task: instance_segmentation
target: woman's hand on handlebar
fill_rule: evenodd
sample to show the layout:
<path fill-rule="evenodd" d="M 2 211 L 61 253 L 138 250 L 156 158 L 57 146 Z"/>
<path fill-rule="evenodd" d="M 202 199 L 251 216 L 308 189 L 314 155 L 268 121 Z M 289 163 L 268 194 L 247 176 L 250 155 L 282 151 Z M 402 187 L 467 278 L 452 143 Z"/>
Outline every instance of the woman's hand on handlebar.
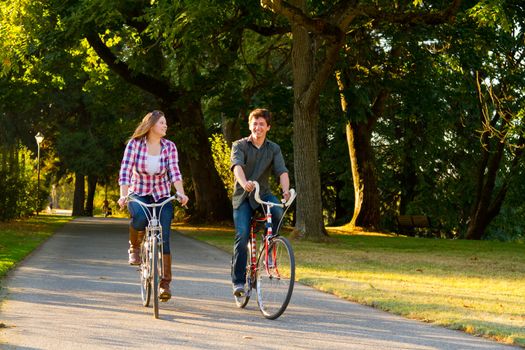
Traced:
<path fill-rule="evenodd" d="M 186 205 L 188 202 L 189 201 L 189 197 L 184 194 L 177 193 L 178 199 L 178 200 L 181 204 L 182 206 L 186 206 Z"/>
<path fill-rule="evenodd" d="M 123 209 L 124 208 L 127 201 L 127 197 L 120 197 L 117 203 L 118 203 L 121 209 Z"/>

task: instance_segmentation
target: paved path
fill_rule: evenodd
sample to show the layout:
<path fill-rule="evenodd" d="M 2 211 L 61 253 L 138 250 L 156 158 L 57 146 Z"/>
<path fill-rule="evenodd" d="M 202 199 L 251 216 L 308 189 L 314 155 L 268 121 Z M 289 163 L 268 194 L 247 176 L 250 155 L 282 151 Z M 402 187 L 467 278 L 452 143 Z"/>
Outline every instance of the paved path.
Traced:
<path fill-rule="evenodd" d="M 136 268 L 127 265 L 127 221 L 122 219 L 85 218 L 76 220 L 67 225 L 20 265 L 7 280 L 6 299 L 1 305 L 0 320 L 8 328 L 0 328 L 0 349 L 7 349 L 191 349 L 238 349 L 250 346 L 265 349 L 512 349 L 491 341 L 405 319 L 367 307 L 348 302 L 297 284 L 290 306 L 282 317 L 272 322 L 262 317 L 255 301 L 251 301 L 245 310 L 237 309 L 234 304 L 229 281 L 229 255 L 208 245 L 175 234 L 172 243 L 174 250 L 174 298 L 167 303 L 161 303 L 160 320 L 153 319 L 151 308 L 144 308 L 141 303 Z"/>

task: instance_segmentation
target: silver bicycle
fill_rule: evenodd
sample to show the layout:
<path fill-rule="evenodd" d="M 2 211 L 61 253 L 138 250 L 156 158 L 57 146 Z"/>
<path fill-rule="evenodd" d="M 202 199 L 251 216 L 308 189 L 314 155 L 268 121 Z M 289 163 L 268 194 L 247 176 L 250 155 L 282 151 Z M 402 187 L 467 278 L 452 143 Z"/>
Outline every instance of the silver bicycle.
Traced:
<path fill-rule="evenodd" d="M 127 201 L 138 203 L 145 214 L 148 222 L 143 240 L 140 244 L 140 256 L 141 262 L 138 270 L 140 277 L 141 295 L 144 307 L 148 307 L 152 298 L 153 300 L 153 310 L 155 319 L 159 317 L 159 291 L 163 268 L 163 244 L 162 227 L 160 223 L 161 212 L 165 205 L 175 199 L 179 199 L 180 195 L 176 194 L 159 203 L 148 204 L 128 195 Z"/>

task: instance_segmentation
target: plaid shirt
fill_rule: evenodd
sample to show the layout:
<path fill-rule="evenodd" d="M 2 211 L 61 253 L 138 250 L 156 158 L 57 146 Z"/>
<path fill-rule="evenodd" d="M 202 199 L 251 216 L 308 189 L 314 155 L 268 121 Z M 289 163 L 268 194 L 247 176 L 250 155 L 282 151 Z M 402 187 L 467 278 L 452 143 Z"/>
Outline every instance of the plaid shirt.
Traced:
<path fill-rule="evenodd" d="M 155 201 L 170 195 L 171 184 L 176 181 L 183 180 L 178 165 L 178 154 L 176 146 L 173 142 L 163 138 L 161 139 L 160 168 L 159 172 L 151 175 L 146 170 L 147 147 L 145 137 L 140 139 L 131 139 L 126 146 L 121 164 L 119 175 L 119 185 L 130 185 L 128 192 L 136 194 L 140 196 L 148 195 L 152 195 Z"/>

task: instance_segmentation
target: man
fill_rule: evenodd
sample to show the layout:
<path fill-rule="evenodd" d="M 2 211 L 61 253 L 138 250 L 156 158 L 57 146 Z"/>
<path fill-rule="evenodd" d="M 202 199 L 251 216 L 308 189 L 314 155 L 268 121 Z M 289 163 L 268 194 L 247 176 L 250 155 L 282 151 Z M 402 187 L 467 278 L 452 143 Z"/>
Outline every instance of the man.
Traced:
<path fill-rule="evenodd" d="M 273 170 L 274 176 L 279 179 L 284 199 L 290 199 L 289 187 L 289 175 L 279 146 L 265 137 L 271 126 L 271 115 L 267 109 L 254 109 L 249 116 L 249 128 L 251 132 L 250 136 L 234 142 L 231 154 L 231 168 L 235 177 L 234 192 L 232 198 L 234 223 L 236 232 L 232 262 L 232 274 L 233 294 L 239 296 L 243 295 L 246 276 L 247 247 L 250 228 L 250 220 L 254 211 L 259 205 L 250 193 L 255 189 L 253 181 L 257 181 L 260 185 L 260 196 L 262 200 L 279 203 L 278 199 L 271 193 L 268 182 L 270 174 Z M 283 215 L 283 209 L 279 207 L 273 207 L 271 211 L 273 219 L 273 232 L 277 232 L 277 228 Z"/>

